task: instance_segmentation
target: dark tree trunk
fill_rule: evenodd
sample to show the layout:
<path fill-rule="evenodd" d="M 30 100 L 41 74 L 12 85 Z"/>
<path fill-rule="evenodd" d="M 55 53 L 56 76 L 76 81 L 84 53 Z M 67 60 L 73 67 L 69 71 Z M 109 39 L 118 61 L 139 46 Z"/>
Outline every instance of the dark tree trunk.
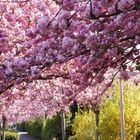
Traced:
<path fill-rule="evenodd" d="M 65 118 L 65 114 L 63 110 L 61 110 L 61 122 L 62 136 L 62 140 L 66 140 L 66 131 Z"/>
<path fill-rule="evenodd" d="M 96 125 L 95 136 L 95 140 L 100 140 L 100 136 L 98 128 L 99 124 L 99 114 L 100 112 L 99 111 L 95 111 L 95 121 Z"/>
<path fill-rule="evenodd" d="M 6 117 L 4 116 L 2 116 L 2 140 L 5 140 L 5 133 L 6 121 Z"/>
<path fill-rule="evenodd" d="M 71 121 L 72 123 L 75 117 L 75 113 L 78 112 L 78 105 L 76 101 L 72 101 L 74 102 L 70 105 L 70 111 L 72 115 L 70 119 Z"/>

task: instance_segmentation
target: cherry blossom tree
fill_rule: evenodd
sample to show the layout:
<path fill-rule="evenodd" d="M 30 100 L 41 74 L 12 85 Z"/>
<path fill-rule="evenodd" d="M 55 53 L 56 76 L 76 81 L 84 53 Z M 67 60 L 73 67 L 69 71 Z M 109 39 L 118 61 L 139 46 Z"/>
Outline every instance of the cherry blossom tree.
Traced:
<path fill-rule="evenodd" d="M 80 102 L 88 101 L 89 96 L 84 94 L 87 90 L 89 95 L 91 93 L 88 89 L 92 90 L 92 101 L 100 103 L 102 100 L 100 99 L 107 89 L 112 83 L 116 75 L 120 72 L 121 78 L 127 80 L 133 76 L 135 76 L 135 81 L 136 85 L 140 79 L 136 77 L 139 72 L 135 71 L 136 65 L 140 60 L 140 30 L 140 4 L 139 0 L 39 0 L 14 0 L 4 1 L 0 1 L 0 85 L 0 99 L 2 106 L 0 109 L 3 114 L 8 117 L 6 119 L 13 122 L 19 118 L 22 120 L 26 119 L 32 116 L 40 115 L 45 109 L 46 106 L 49 114 L 54 114 L 56 111 L 65 110 L 73 100 L 80 100 Z M 22 110 L 21 114 L 18 113 Z"/>
<path fill-rule="evenodd" d="M 62 77 L 66 79 L 70 79 L 74 85 L 78 85 L 80 89 L 84 89 L 90 84 L 93 79 L 96 79 L 96 84 L 101 83 L 102 82 L 107 71 L 111 68 L 115 70 L 118 69 L 118 70 L 122 69 L 122 78 L 125 79 L 131 78 L 129 72 L 135 70 L 135 63 L 139 61 L 140 48 L 138 44 L 140 43 L 139 35 L 139 22 L 140 4 L 138 0 L 98 0 L 100 1 L 94 0 L 45 0 L 39 1 L 33 0 L 21 1 L 0 1 L 1 9 L 1 45 L 1 54 L 0 77 L 1 81 L 0 88 L 1 93 L 19 83 L 28 83 L 34 80 L 47 80 Z"/>

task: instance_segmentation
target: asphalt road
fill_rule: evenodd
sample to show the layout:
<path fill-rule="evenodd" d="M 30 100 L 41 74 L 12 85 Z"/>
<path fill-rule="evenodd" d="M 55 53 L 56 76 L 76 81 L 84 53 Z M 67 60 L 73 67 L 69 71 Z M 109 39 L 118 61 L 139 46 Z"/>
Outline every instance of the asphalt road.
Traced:
<path fill-rule="evenodd" d="M 27 132 L 18 132 L 18 133 L 20 136 L 20 140 L 38 140 L 36 139 L 35 139 L 29 136 Z"/>

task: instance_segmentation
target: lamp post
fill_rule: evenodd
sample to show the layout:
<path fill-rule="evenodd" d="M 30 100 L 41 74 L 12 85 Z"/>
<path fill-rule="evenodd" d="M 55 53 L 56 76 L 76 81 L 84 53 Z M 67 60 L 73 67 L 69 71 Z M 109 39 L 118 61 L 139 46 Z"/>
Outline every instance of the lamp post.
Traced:
<path fill-rule="evenodd" d="M 123 86 L 121 76 L 119 80 L 120 86 L 120 114 L 121 128 L 121 140 L 125 140 L 125 136 L 124 123 L 124 112 L 123 99 Z"/>

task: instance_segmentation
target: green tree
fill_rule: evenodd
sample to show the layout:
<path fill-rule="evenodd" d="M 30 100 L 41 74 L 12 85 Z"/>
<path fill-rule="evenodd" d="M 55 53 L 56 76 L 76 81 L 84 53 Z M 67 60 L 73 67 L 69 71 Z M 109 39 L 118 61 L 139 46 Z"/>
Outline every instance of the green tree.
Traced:
<path fill-rule="evenodd" d="M 140 87 L 136 87 L 133 83 L 129 81 L 130 82 L 124 82 L 123 85 L 124 103 L 124 107 L 125 115 L 124 113 L 125 123 L 125 136 L 126 140 L 132 140 L 136 139 L 136 135 L 139 133 L 140 129 Z M 100 116 L 101 114 L 100 130 L 102 138 L 100 139 L 106 140 L 110 139 L 111 140 L 120 140 L 120 121 L 119 98 L 120 98 L 119 95 L 120 90 L 119 88 L 119 84 L 120 83 L 116 82 L 114 87 L 113 88 L 115 89 L 110 89 L 110 92 L 114 92 L 111 98 L 107 99 L 106 98 L 106 102 L 103 107 Z"/>
<path fill-rule="evenodd" d="M 43 125 L 43 121 L 42 117 L 38 118 L 35 118 L 37 119 L 33 118 L 31 119 L 27 122 L 25 122 L 25 129 L 29 134 L 30 135 L 35 138 L 41 138 L 41 134 Z"/>
<path fill-rule="evenodd" d="M 59 112 L 57 115 L 52 117 L 53 118 L 47 118 L 45 123 L 42 129 L 41 138 L 41 140 L 52 140 L 54 138 L 58 139 L 56 140 L 61 140 L 61 118 Z"/>
<path fill-rule="evenodd" d="M 100 116 L 99 131 L 101 136 L 101 140 L 121 140 L 120 135 L 121 137 L 120 130 L 120 102 L 119 104 L 120 98 L 120 91 L 119 84 L 116 80 L 113 87 L 108 90 L 110 94 L 109 98 L 105 97 L 104 102 L 100 110 Z M 137 140 L 138 140 L 138 134 L 140 134 L 140 87 L 136 86 L 131 82 L 129 81 L 130 82 L 125 82 L 123 83 L 124 97 L 124 106 L 125 116 L 124 114 L 125 120 L 125 136 L 126 140 L 135 140 L 137 136 Z M 75 134 L 75 136 L 69 139 L 80 140 L 94 140 L 95 138 L 95 114 L 90 110 L 88 111 L 84 111 L 83 114 L 79 112 L 76 115 L 73 125 L 73 131 Z"/>
<path fill-rule="evenodd" d="M 76 137 L 75 135 L 73 139 L 73 137 L 69 139 L 85 140 L 95 140 L 95 115 L 93 111 L 89 110 L 90 111 L 83 111 L 83 113 L 80 112 L 76 113 L 76 116 L 73 123 L 73 131 L 76 135 Z"/>

